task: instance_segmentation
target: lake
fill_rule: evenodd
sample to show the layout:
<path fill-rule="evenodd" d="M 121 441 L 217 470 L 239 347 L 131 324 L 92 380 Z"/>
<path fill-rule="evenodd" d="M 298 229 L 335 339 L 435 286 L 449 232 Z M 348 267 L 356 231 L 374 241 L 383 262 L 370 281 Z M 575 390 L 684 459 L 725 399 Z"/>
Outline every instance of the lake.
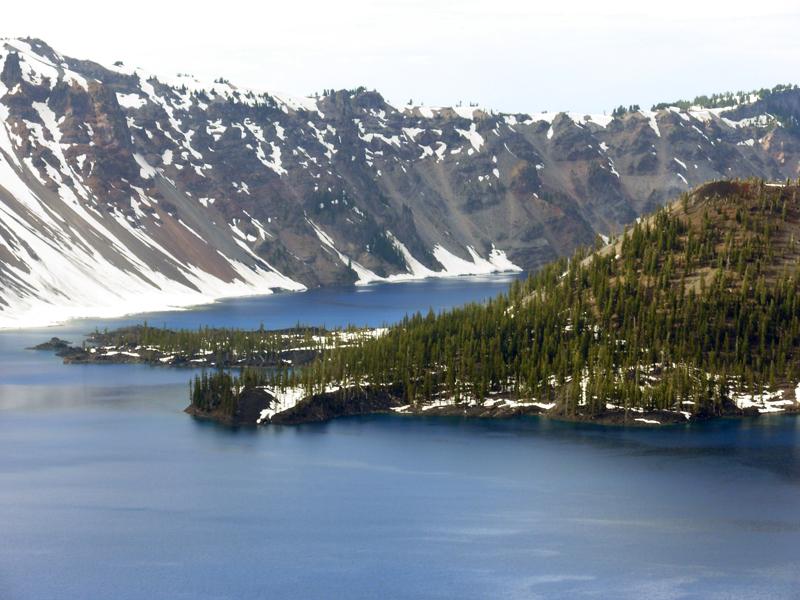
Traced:
<path fill-rule="evenodd" d="M 278 328 L 298 323 L 375 325 L 400 319 L 407 312 L 438 310 L 505 291 L 512 278 L 495 276 L 405 283 L 231 300 L 187 311 L 72 322 L 56 328 L 0 332 L 0 598 L 12 600 L 206 598 L 333 599 L 562 598 L 677 599 L 800 598 L 800 418 L 778 415 L 649 429 L 603 427 L 530 418 L 497 421 L 395 416 L 367 416 L 299 426 L 231 430 L 184 415 L 192 371 L 133 365 L 62 365 L 58 356 L 23 350 L 55 335 L 78 343 L 91 330 L 143 322 L 180 328 L 205 325 Z"/>

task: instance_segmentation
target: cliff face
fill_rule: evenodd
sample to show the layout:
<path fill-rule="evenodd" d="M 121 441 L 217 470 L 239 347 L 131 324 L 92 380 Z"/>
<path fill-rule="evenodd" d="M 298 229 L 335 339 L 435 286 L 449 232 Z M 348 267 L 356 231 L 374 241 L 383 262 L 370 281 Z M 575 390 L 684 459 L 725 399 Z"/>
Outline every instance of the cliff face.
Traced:
<path fill-rule="evenodd" d="M 535 268 L 629 222 L 694 185 L 711 178 L 760 176 L 771 180 L 798 176 L 800 142 L 792 129 L 776 125 L 771 115 L 800 115 L 800 92 L 792 89 L 734 109 L 637 111 L 616 118 L 575 114 L 509 115 L 473 108 L 394 107 L 375 92 L 356 90 L 309 98 L 239 89 L 228 83 L 201 84 L 190 77 L 166 79 L 122 66 L 107 67 L 65 57 L 38 40 L 13 40 L 0 49 L 0 326 L 22 325 L 82 314 L 107 314 L 200 302 L 215 297 L 326 285 Z"/>

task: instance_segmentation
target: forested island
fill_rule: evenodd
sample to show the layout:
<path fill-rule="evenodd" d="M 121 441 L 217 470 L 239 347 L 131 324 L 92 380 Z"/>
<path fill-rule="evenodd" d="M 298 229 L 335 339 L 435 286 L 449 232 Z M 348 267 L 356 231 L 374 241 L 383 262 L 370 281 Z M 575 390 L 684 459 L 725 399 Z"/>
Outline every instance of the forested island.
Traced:
<path fill-rule="evenodd" d="M 295 327 L 277 330 L 266 330 L 262 325 L 258 330 L 250 331 L 234 328 L 204 328 L 175 330 L 149 326 L 145 320 L 144 324 L 112 330 L 96 331 L 87 335 L 81 347 L 72 347 L 71 343 L 55 338 L 34 348 L 38 350 L 58 350 L 57 355 L 63 357 L 65 363 L 140 363 L 164 366 L 221 368 L 244 367 L 278 368 L 311 362 L 323 347 L 334 349 L 357 342 L 361 338 L 379 335 L 382 330 L 359 328 L 336 329 L 329 331 L 321 327 L 302 326 L 298 323 Z"/>
<path fill-rule="evenodd" d="M 94 334 L 90 349 L 62 350 L 67 360 L 102 362 L 113 358 L 158 364 L 219 366 L 196 376 L 190 387 L 190 414 L 230 424 L 294 423 L 322 420 L 342 415 L 384 412 L 497 417 L 540 413 L 557 418 L 618 424 L 650 425 L 771 412 L 798 412 L 797 385 L 800 378 L 800 269 L 798 185 L 748 181 L 711 181 L 655 213 L 642 218 L 603 247 L 579 248 L 571 258 L 555 261 L 523 281 L 516 280 L 505 295 L 435 314 L 407 316 L 402 322 L 386 328 L 328 331 L 300 326 L 279 332 L 208 329 L 172 331 L 145 326 Z"/>

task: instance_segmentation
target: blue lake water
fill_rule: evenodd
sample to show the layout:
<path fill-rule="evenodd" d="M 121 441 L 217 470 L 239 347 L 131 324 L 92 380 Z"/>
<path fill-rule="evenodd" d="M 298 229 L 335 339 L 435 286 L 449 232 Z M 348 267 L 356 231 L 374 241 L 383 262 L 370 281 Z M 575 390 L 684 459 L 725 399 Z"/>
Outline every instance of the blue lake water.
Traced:
<path fill-rule="evenodd" d="M 297 322 L 378 325 L 418 310 L 439 309 L 494 295 L 508 287 L 508 277 L 399 284 L 233 300 L 195 310 L 101 321 L 86 320 L 44 330 L 0 332 L 0 599 L 209 598 L 329 599 L 562 598 L 679 599 L 800 598 L 800 418 L 776 416 L 650 429 L 598 427 L 533 418 L 493 421 L 374 415 L 301 426 L 230 430 L 185 416 L 191 371 L 132 365 L 64 365 L 53 355 L 22 350 L 54 335 L 77 342 L 89 330 L 141 322 L 192 327 L 206 325 L 286 327 Z"/>

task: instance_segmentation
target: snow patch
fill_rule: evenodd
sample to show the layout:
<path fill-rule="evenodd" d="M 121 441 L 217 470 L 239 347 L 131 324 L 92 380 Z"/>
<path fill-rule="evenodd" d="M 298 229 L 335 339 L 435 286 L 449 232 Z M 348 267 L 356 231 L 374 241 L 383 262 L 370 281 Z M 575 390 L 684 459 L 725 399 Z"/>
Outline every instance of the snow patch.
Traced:
<path fill-rule="evenodd" d="M 658 137 L 662 137 L 656 120 L 657 111 L 650 111 L 640 110 L 639 112 L 648 119 L 650 125 Z"/>
<path fill-rule="evenodd" d="M 459 134 L 468 139 L 476 151 L 480 151 L 481 147 L 485 141 L 483 137 L 477 132 L 475 123 L 472 123 L 469 130 L 463 130 L 456 128 L 455 129 Z"/>
<path fill-rule="evenodd" d="M 147 100 L 135 93 L 127 94 L 117 93 L 116 95 L 119 105 L 124 108 L 137 109 L 141 108 L 147 104 Z"/>

